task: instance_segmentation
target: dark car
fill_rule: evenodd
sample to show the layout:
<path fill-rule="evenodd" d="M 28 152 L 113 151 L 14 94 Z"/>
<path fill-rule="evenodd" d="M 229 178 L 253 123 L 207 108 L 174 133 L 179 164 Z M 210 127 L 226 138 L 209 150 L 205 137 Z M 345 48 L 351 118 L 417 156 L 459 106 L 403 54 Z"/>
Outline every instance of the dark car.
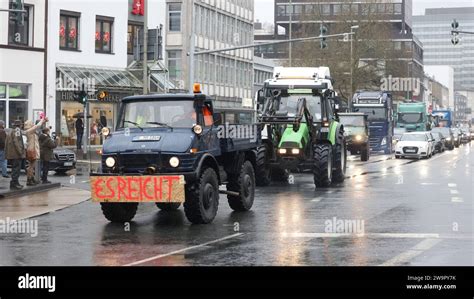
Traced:
<path fill-rule="evenodd" d="M 450 150 L 453 150 L 455 146 L 455 138 L 453 133 L 451 129 L 447 127 L 435 127 L 437 128 L 433 128 L 431 132 L 434 133 L 441 133 L 442 135 L 445 139 L 445 147 Z"/>
<path fill-rule="evenodd" d="M 363 113 L 339 113 L 339 120 L 344 126 L 345 133 L 347 142 L 347 148 L 353 156 L 360 153 L 361 157 L 361 161 L 368 161 L 370 153 L 369 134 L 369 129 L 368 116 Z"/>
<path fill-rule="evenodd" d="M 441 153 L 445 151 L 446 149 L 446 140 L 440 132 L 431 132 L 431 134 L 433 137 L 435 141 L 435 152 L 437 153 Z"/>
<path fill-rule="evenodd" d="M 68 171 L 76 168 L 76 162 L 77 162 L 75 153 L 72 150 L 64 148 L 57 148 L 53 150 L 54 158 L 50 161 L 49 168 L 50 171 L 54 171 L 59 174 L 66 173 Z M 22 169 L 26 169 L 26 160 L 24 160 L 22 164 Z M 8 167 L 11 167 L 10 161 L 8 161 Z"/>
<path fill-rule="evenodd" d="M 470 143 L 471 141 L 471 134 L 469 128 L 465 127 L 463 127 L 459 129 L 461 131 L 462 135 L 461 139 L 462 143 Z"/>
<path fill-rule="evenodd" d="M 454 128 L 450 129 L 452 130 L 454 137 L 454 144 L 457 149 L 461 144 L 462 133 L 461 132 L 458 128 Z"/>

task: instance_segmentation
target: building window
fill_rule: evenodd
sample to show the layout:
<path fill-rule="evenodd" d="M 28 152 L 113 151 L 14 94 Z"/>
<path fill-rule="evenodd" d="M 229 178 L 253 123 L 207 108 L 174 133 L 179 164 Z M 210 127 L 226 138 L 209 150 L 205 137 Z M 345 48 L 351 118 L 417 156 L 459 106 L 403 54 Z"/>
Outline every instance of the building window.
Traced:
<path fill-rule="evenodd" d="M 24 84 L 10 84 L 0 83 L 0 120 L 4 120 L 7 126 L 11 128 L 16 120 L 20 120 L 23 124 L 28 118 L 29 87 L 29 85 Z"/>
<path fill-rule="evenodd" d="M 134 53 L 134 45 L 136 45 L 137 39 L 139 36 L 139 32 L 143 29 L 143 25 L 135 24 L 130 24 L 129 22 L 128 26 L 127 39 L 127 54 L 129 55 L 133 55 Z"/>
<path fill-rule="evenodd" d="M 33 44 L 30 35 L 32 31 L 33 17 L 33 6 L 29 5 L 25 5 L 24 8 L 27 11 L 21 15 L 18 15 L 18 13 L 12 12 L 9 13 L 9 22 L 8 41 L 10 45 L 32 46 Z M 10 2 L 10 8 L 13 9 L 13 2 Z M 20 21 L 23 20 L 23 22 Z"/>
<path fill-rule="evenodd" d="M 333 4 L 333 15 L 340 15 L 341 13 L 341 5 L 339 4 Z"/>
<path fill-rule="evenodd" d="M 168 51 L 168 62 L 169 78 L 172 80 L 177 80 L 181 79 L 182 62 L 181 61 L 181 51 L 175 50 L 171 50 L 173 51 Z"/>
<path fill-rule="evenodd" d="M 169 31 L 172 32 L 180 32 L 181 30 L 181 4 L 179 3 L 171 3 L 168 5 L 169 17 Z"/>
<path fill-rule="evenodd" d="M 113 24 L 113 18 L 97 17 L 96 21 L 95 44 L 95 49 L 96 53 L 112 53 Z"/>
<path fill-rule="evenodd" d="M 65 50 L 79 50 L 79 14 L 72 14 L 61 12 L 60 17 L 59 39 L 60 43 L 60 49 Z"/>
<path fill-rule="evenodd" d="M 321 7 L 321 14 L 324 15 L 330 15 L 330 5 L 328 4 L 322 4 Z"/>
<path fill-rule="evenodd" d="M 400 15 L 398 14 L 402 14 L 402 4 L 398 3 L 399 4 L 394 4 L 394 10 L 395 14 Z"/>

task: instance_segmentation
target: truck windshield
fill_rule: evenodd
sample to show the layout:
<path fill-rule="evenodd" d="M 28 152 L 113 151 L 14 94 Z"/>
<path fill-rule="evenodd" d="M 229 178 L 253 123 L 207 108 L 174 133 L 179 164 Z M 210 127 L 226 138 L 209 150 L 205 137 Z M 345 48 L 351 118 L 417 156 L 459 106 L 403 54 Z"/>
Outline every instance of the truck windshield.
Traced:
<path fill-rule="evenodd" d="M 356 116 L 344 116 L 340 115 L 340 121 L 344 126 L 349 127 L 364 127 L 365 125 L 364 121 L 364 117 Z"/>
<path fill-rule="evenodd" d="M 426 135 L 424 134 L 403 134 L 401 138 L 401 141 L 426 141 L 427 139 Z"/>
<path fill-rule="evenodd" d="M 371 120 L 386 120 L 387 118 L 386 109 L 382 107 L 357 107 L 356 110 L 358 112 L 364 113 L 368 115 L 368 119 Z"/>
<path fill-rule="evenodd" d="M 420 123 L 423 121 L 423 118 L 421 113 L 399 113 L 398 116 L 398 121 L 401 123 L 405 123 L 409 124 Z"/>
<path fill-rule="evenodd" d="M 319 96 L 315 96 L 310 94 L 292 94 L 290 95 L 282 95 L 280 100 L 280 104 L 279 111 L 286 111 L 290 114 L 297 114 L 297 108 L 298 102 L 300 98 L 305 98 L 306 100 L 307 107 L 313 117 L 313 121 L 321 121 L 321 99 Z"/>
<path fill-rule="evenodd" d="M 196 123 L 196 114 L 194 108 L 193 101 L 180 100 L 170 101 L 163 101 L 138 101 L 125 103 L 120 116 L 119 128 L 151 128 L 171 126 L 177 128 L 192 128 Z"/>

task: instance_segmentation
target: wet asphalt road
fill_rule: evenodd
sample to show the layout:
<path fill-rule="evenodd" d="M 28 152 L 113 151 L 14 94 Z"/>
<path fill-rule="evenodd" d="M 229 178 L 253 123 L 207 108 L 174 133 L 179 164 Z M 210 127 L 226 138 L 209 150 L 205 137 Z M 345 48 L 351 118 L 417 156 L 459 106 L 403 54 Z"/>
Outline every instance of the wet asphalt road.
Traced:
<path fill-rule="evenodd" d="M 308 265 L 312 266 L 419 265 L 437 266 L 452 265 L 474 265 L 474 198 L 473 191 L 474 147 L 466 145 L 452 151 L 437 155 L 429 160 L 398 160 L 385 155 L 372 156 L 370 162 L 361 162 L 355 157 L 350 157 L 347 181 L 332 188 L 315 190 L 311 174 L 295 174 L 293 184 L 275 184 L 269 187 L 257 189 L 255 203 L 252 211 L 245 213 L 232 212 L 222 194 L 218 214 L 214 222 L 208 225 L 191 225 L 186 219 L 182 208 L 174 212 L 161 212 L 152 204 L 142 204 L 130 227 L 108 223 L 101 213 L 100 206 L 89 201 L 57 212 L 37 217 L 40 232 L 36 238 L 25 235 L 1 235 L 0 265 L 112 265 L 241 266 L 261 265 L 280 266 Z M 56 181 L 78 188 L 88 189 L 87 176 L 80 173 L 75 177 L 52 177 Z M 339 220 L 355 222 L 360 230 L 342 233 L 332 230 Z"/>

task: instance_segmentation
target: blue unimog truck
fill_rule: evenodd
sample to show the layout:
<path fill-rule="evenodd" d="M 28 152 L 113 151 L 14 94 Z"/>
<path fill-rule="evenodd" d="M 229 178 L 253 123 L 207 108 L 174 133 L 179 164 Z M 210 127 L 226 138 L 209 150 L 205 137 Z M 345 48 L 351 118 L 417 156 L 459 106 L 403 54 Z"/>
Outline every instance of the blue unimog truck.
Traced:
<path fill-rule="evenodd" d="M 111 133 L 110 129 L 104 128 L 103 133 L 106 138 L 103 145 L 101 167 L 97 173 L 91 173 L 91 186 L 92 200 L 101 204 L 103 214 L 109 221 L 123 223 L 133 219 L 139 203 L 154 202 L 162 211 L 176 210 L 183 204 L 186 217 L 191 223 L 204 224 L 212 222 L 218 210 L 219 194 L 226 194 L 231 208 L 236 211 L 249 211 L 254 202 L 256 152 L 261 142 L 260 130 L 254 129 L 255 136 L 226 136 L 221 128 L 219 114 L 214 112 L 213 101 L 201 93 L 198 87 L 194 94 L 174 94 L 135 96 L 124 98 L 121 103 L 116 131 Z M 219 190 L 220 185 L 226 185 L 226 190 Z M 250 130 L 241 130 L 248 134 Z"/>

